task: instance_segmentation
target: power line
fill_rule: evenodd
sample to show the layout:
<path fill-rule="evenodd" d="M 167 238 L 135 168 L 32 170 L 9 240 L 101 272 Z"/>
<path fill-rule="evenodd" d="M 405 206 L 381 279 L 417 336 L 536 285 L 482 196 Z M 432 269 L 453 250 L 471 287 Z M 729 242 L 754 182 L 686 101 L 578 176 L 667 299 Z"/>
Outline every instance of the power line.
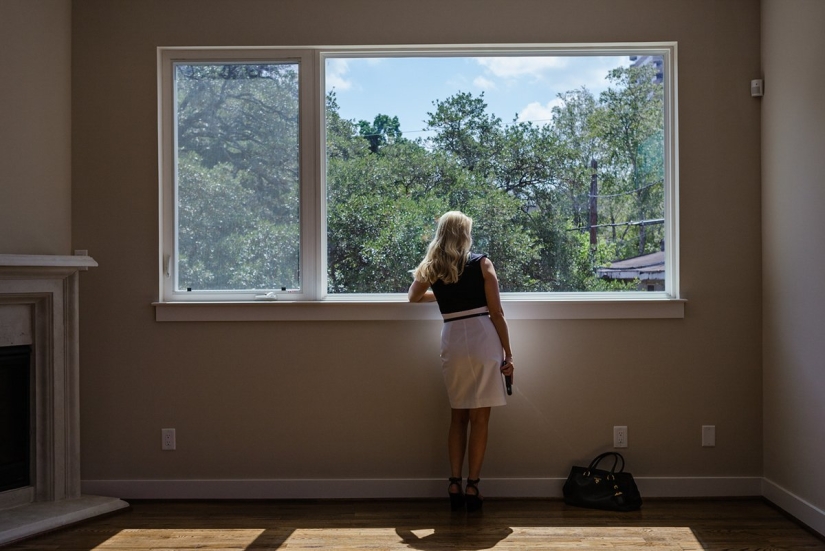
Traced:
<path fill-rule="evenodd" d="M 650 219 L 646 220 L 625 222 L 606 224 L 598 224 L 590 226 L 583 226 L 570 229 L 566 231 L 578 231 L 587 230 L 591 228 L 613 227 L 626 226 L 646 226 L 664 224 L 665 220 L 663 217 L 659 219 Z"/>

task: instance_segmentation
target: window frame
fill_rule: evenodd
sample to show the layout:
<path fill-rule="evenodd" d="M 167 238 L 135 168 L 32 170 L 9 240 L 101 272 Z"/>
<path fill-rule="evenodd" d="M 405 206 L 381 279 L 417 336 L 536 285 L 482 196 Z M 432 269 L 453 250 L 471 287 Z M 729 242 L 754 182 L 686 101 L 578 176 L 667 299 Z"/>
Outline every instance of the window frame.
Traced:
<path fill-rule="evenodd" d="M 680 293 L 679 276 L 677 42 L 656 42 L 650 43 L 469 45 L 263 47 L 204 48 L 158 47 L 159 281 L 159 300 L 155 303 L 157 320 L 242 319 L 437 319 L 437 309 L 409 306 L 405 294 L 326 294 L 327 271 L 325 114 L 325 67 L 327 59 L 339 57 L 413 56 L 546 55 L 659 55 L 663 57 L 665 181 L 665 291 L 501 293 L 508 317 L 518 319 L 622 318 L 684 317 L 684 300 Z M 176 227 L 174 195 L 175 191 L 174 64 L 211 62 L 299 62 L 300 235 L 301 293 L 275 292 L 276 300 L 256 300 L 257 293 L 242 291 L 175 292 Z"/>
<path fill-rule="evenodd" d="M 160 199 L 159 229 L 161 262 L 160 277 L 160 302 L 221 302 L 254 301 L 256 296 L 269 290 L 251 291 L 244 290 L 183 292 L 176 290 L 178 249 L 176 236 L 178 224 L 175 199 L 177 192 L 176 170 L 177 158 L 177 133 L 175 112 L 174 69 L 177 64 L 216 63 L 297 63 L 299 67 L 299 156 L 300 236 L 299 262 L 301 288 L 299 292 L 286 291 L 281 293 L 296 301 L 312 300 L 316 296 L 314 291 L 318 286 L 318 257 L 315 230 L 320 197 L 313 183 L 316 179 L 316 159 L 317 109 L 312 107 L 317 101 L 316 93 L 317 55 L 311 50 L 303 48 L 158 48 L 158 124 Z"/>

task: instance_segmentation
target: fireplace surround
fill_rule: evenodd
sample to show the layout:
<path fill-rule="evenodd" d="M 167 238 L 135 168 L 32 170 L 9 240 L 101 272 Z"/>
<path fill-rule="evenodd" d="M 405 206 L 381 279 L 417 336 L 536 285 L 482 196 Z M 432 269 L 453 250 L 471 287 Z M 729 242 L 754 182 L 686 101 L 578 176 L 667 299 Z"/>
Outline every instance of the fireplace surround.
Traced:
<path fill-rule="evenodd" d="M 90 256 L 27 255 L 0 255 L 0 347 L 31 345 L 33 373 L 32 442 L 32 466 L 29 486 L 0 492 L 0 545 L 129 506 L 118 498 L 82 495 L 80 491 L 79 374 L 79 278 L 81 272 L 98 265 Z"/>

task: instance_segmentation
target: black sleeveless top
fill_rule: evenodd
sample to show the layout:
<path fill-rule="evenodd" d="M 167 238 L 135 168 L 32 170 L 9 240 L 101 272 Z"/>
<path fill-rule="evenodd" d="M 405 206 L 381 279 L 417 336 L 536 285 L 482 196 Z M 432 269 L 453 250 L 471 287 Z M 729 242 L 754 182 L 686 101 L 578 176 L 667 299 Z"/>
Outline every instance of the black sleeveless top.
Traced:
<path fill-rule="evenodd" d="M 481 259 L 488 256 L 485 254 L 470 253 L 469 258 L 460 277 L 457 282 L 448 284 L 439 279 L 431 285 L 441 313 L 446 314 L 464 311 L 487 306 L 483 275 L 481 265 Z"/>

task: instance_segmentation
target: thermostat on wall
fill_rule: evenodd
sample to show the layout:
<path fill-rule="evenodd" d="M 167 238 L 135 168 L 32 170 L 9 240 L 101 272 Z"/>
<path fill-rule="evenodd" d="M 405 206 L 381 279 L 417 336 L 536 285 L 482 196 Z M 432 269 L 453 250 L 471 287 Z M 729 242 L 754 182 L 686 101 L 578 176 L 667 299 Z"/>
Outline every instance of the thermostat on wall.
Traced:
<path fill-rule="evenodd" d="M 762 97 L 764 93 L 763 84 L 763 79 L 755 79 L 751 81 L 750 88 L 752 97 Z"/>

